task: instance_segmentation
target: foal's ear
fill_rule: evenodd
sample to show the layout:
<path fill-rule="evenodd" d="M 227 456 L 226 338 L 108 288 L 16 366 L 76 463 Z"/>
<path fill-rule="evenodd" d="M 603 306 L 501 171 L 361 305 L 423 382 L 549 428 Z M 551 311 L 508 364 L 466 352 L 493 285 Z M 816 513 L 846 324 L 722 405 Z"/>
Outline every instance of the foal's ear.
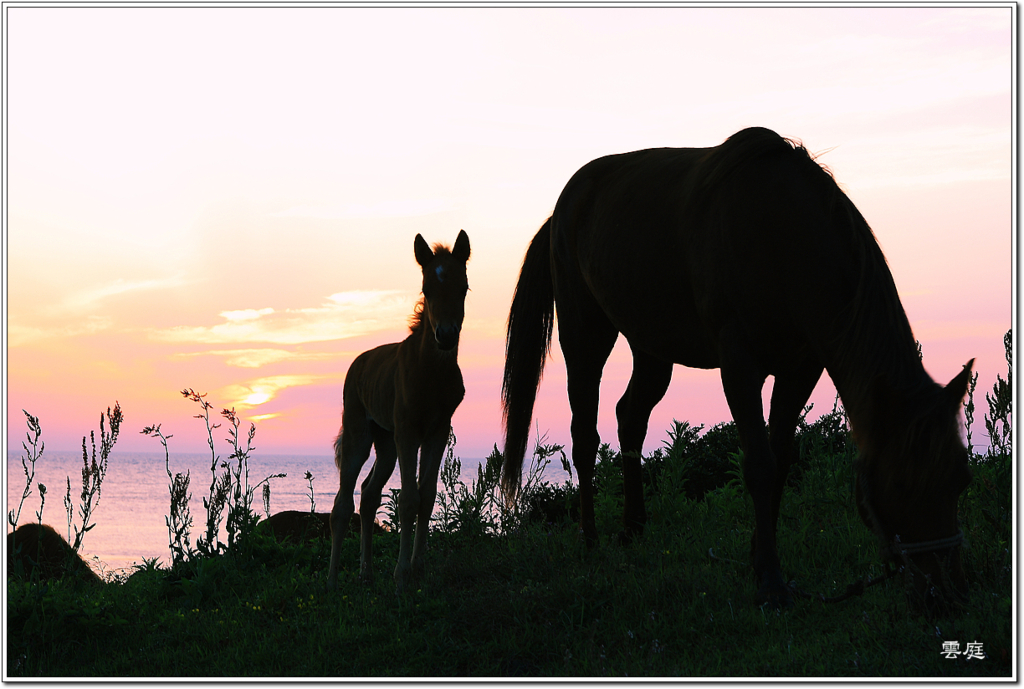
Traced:
<path fill-rule="evenodd" d="M 434 254 L 427 243 L 423 238 L 421 234 L 417 234 L 414 241 L 414 251 L 416 259 L 419 265 L 425 267 L 433 260 Z"/>
<path fill-rule="evenodd" d="M 453 249 L 452 252 L 452 257 L 462 262 L 467 262 L 470 256 L 470 243 L 467 235 L 464 230 L 460 230 Z"/>
<path fill-rule="evenodd" d="M 948 401 L 958 409 L 967 393 L 968 387 L 971 377 L 972 370 L 975 359 L 972 358 L 958 375 L 954 377 L 944 389 Z"/>

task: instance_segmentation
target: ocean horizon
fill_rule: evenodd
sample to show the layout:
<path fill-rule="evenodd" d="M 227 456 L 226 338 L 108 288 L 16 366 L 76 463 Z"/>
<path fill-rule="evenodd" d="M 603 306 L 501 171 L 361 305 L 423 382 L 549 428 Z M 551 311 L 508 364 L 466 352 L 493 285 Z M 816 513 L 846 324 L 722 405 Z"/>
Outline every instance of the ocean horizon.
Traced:
<path fill-rule="evenodd" d="M 165 565 L 171 560 L 166 520 L 171 500 L 164 452 L 119 452 L 115 450 L 110 455 L 98 502 L 94 501 L 92 521 L 96 526 L 85 535 L 81 555 L 105 576 L 117 571 L 128 570 L 145 559 L 157 558 Z M 305 477 L 307 471 L 313 475 L 312 495 L 316 512 L 329 512 L 339 487 L 339 475 L 331 455 L 254 454 L 249 459 L 249 485 L 254 486 L 270 475 L 284 473 L 285 477 L 271 479 L 270 514 L 290 510 L 311 511 L 310 486 Z M 42 507 L 42 523 L 50 525 L 65 538 L 69 538 L 68 516 L 64 503 L 69 481 L 74 514 L 73 525 L 81 528 L 82 452 L 46 451 L 36 463 L 30 494 L 24 501 L 18 524 L 37 522 L 41 503 L 38 483 L 46 487 L 45 503 Z M 204 532 L 206 511 L 201 500 L 208 495 L 212 478 L 210 453 L 170 453 L 169 462 L 171 474 L 190 472 L 191 544 Z M 17 512 L 26 483 L 21 451 L 7 450 L 6 514 L 11 511 Z M 467 483 L 476 477 L 481 458 L 460 458 L 462 466 L 461 480 Z M 256 488 L 252 509 L 265 518 L 262 489 Z M 361 482 L 374 463 L 372 454 L 363 467 L 355 491 L 357 511 Z M 400 487 L 400 474 L 396 467 L 383 492 Z M 546 478 L 554 480 L 565 472 L 550 465 Z M 222 520 L 221 539 L 227 539 Z M 219 455 L 222 462 L 228 455 Z M 7 534 L 12 530 L 8 521 Z"/>

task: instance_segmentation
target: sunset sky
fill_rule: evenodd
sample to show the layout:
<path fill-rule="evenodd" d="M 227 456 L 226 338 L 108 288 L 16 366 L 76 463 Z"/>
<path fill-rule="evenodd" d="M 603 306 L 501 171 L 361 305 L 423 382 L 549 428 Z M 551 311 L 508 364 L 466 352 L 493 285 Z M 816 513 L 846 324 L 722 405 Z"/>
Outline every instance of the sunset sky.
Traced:
<path fill-rule="evenodd" d="M 470 286 L 459 356 L 468 392 L 453 421 L 461 457 L 484 457 L 500 439 L 499 399 L 505 320 L 524 251 L 574 171 L 597 156 L 650 147 L 716 145 L 741 128 L 759 124 L 801 141 L 827 165 L 871 225 L 886 255 L 930 374 L 944 384 L 973 356 L 979 373 L 975 443 L 985 444 L 982 410 L 997 373 L 1007 376 L 1001 337 L 1011 325 L 1015 94 L 1012 7 L 650 8 L 355 8 L 5 7 L 6 440 L 17 449 L 25 431 L 23 408 L 40 418 L 48 450 L 75 450 L 106 408 L 119 400 L 126 419 L 116 450 L 160 451 L 140 429 L 160 422 L 175 452 L 203 452 L 206 435 L 179 391 L 190 386 L 257 424 L 257 452 L 328 455 L 339 427 L 344 372 L 358 352 L 403 338 L 421 284 L 413 237 L 452 244 L 461 228 L 471 237 Z M 668 396 L 654 411 L 646 448 L 660 445 L 673 418 L 709 425 L 730 419 L 717 372 L 676 368 Z M 564 367 L 556 344 L 539 396 L 536 419 L 553 442 L 569 443 Z M 628 381 L 631 354 L 621 338 L 603 377 L 601 438 L 617 447 L 613 407 Z M 831 408 L 834 390 L 825 376 L 814 396 L 814 417 Z"/>

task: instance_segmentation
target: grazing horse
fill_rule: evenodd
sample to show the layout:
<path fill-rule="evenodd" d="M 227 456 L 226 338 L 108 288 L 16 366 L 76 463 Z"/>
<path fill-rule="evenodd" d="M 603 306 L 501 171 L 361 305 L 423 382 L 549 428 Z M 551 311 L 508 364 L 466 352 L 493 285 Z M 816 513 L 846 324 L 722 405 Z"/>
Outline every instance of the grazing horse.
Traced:
<path fill-rule="evenodd" d="M 372 580 L 371 545 L 375 514 L 380 505 L 382 489 L 393 472 L 397 456 L 401 474 L 401 489 L 398 501 L 400 524 L 400 551 L 394 578 L 400 592 L 412 576 L 421 572 L 429 522 L 435 501 L 438 472 L 451 427 L 451 418 L 466 393 L 457 359 L 459 338 L 464 316 L 464 303 L 468 288 L 466 265 L 471 253 L 468 235 L 461 230 L 452 249 L 436 244 L 432 250 L 420 234 L 415 237 L 414 254 L 422 270 L 422 298 L 414 312 L 410 334 L 403 342 L 384 345 L 360 354 L 350 366 L 344 383 L 342 426 L 334 445 L 336 463 L 340 472 L 340 487 L 330 516 L 332 548 L 327 587 L 335 589 L 340 560 L 340 544 L 354 509 L 353 492 L 358 475 L 373 445 L 376 454 L 374 465 L 361 486 L 361 546 L 360 571 L 363 581 Z M 417 455 L 419 455 L 419 483 L 417 487 Z M 415 522 L 415 546 L 412 540 Z"/>
<path fill-rule="evenodd" d="M 957 498 L 971 478 L 958 418 L 973 360 L 945 387 L 934 383 L 921 364 L 912 332 L 885 259 L 866 221 L 824 168 L 801 146 L 761 127 L 742 130 L 717 147 L 650 149 L 599 158 L 582 167 L 565 186 L 550 217 L 528 247 L 509 314 L 502 396 L 506 437 L 502 488 L 513 496 L 518 488 L 535 399 L 557 312 L 571 411 L 572 457 L 580 482 L 582 528 L 589 546 L 596 542 L 593 477 L 599 435 L 596 429 L 600 375 L 619 333 L 627 339 L 634 359 L 631 379 L 615 410 L 623 462 L 626 535 L 641 533 L 645 522 L 640 455 L 651 411 L 668 389 L 674 363 L 702 369 L 719 368 L 724 391 L 741 440 L 744 482 L 753 500 L 755 516 L 752 553 L 758 601 L 788 607 L 793 597 L 783 578 L 776 546 L 776 528 L 783 487 L 795 451 L 793 439 L 799 416 L 824 368 L 837 386 L 858 444 L 856 499 L 863 520 L 881 540 L 884 556 L 904 565 L 921 597 L 962 600 L 968 587 L 960 561 Z M 764 423 L 761 390 L 768 376 L 775 376 L 767 430 Z"/>

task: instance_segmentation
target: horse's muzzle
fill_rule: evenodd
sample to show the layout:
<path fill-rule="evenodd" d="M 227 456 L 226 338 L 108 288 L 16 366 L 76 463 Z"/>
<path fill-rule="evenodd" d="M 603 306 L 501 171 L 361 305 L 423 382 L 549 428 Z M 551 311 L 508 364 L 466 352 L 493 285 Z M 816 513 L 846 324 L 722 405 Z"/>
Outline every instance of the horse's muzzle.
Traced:
<path fill-rule="evenodd" d="M 449 351 L 455 348 L 458 344 L 461 326 L 438 326 L 434 331 L 435 339 L 439 348 L 443 351 Z"/>

